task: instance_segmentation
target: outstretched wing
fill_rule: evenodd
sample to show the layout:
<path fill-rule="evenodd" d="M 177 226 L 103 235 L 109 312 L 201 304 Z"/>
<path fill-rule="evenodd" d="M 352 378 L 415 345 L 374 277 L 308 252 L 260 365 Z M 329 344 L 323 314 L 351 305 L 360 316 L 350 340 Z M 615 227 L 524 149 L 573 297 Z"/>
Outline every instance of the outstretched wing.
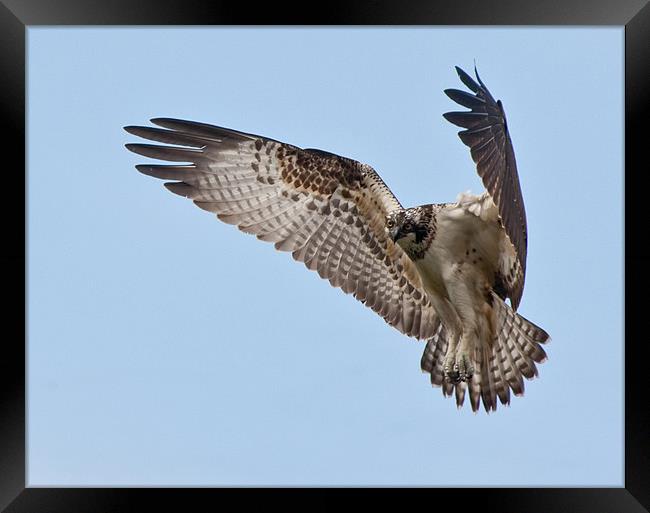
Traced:
<path fill-rule="evenodd" d="M 514 249 L 516 259 L 506 255 L 500 265 L 500 281 L 515 310 L 520 302 L 524 287 L 527 247 L 527 226 L 524 203 L 518 177 L 514 151 L 501 101 L 495 101 L 475 70 L 477 82 L 461 69 L 456 67 L 457 72 L 461 80 L 474 94 L 454 89 L 448 89 L 444 91 L 451 99 L 463 106 L 468 107 L 471 111 L 445 113 L 444 117 L 452 123 L 465 129 L 458 134 L 463 143 L 470 147 L 472 159 L 476 164 L 478 173 L 497 207 L 506 233 Z"/>
<path fill-rule="evenodd" d="M 161 118 L 150 120 L 161 128 L 133 126 L 125 127 L 126 132 L 147 139 L 173 145 L 127 144 L 127 149 L 146 157 L 187 164 L 179 165 L 137 165 L 140 172 L 157 178 L 175 180 L 164 185 L 172 192 L 191 199 L 201 208 L 217 214 L 218 218 L 266 241 L 274 242 L 277 249 L 292 252 L 293 257 L 346 293 L 350 293 L 403 333 L 422 339 L 430 338 L 437 329 L 438 319 L 425 293 L 419 276 L 412 262 L 386 234 L 385 220 L 387 212 L 402 207 L 371 166 L 323 151 L 303 149 L 268 138 L 196 122 Z"/>

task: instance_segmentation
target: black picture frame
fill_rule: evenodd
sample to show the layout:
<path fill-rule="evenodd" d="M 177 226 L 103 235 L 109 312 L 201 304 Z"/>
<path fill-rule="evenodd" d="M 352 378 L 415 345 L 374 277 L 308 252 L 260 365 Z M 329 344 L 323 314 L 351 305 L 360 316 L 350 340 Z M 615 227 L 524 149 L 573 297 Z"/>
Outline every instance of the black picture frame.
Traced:
<path fill-rule="evenodd" d="M 645 376 L 648 371 L 642 353 L 648 339 L 640 334 L 645 305 L 642 294 L 649 281 L 641 266 L 649 259 L 642 247 L 648 216 L 640 182 L 650 169 L 645 154 L 645 124 L 649 118 L 650 80 L 650 6 L 646 0 L 566 0 L 554 3 L 515 0 L 493 1 L 414 1 L 409 4 L 376 0 L 354 2 L 332 1 L 302 9 L 272 2 L 252 7 L 249 3 L 154 0 L 99 2 L 92 0 L 2 0 L 0 7 L 0 73 L 2 88 L 3 152 L 10 157 L 5 169 L 12 190 L 2 198 L 4 249 L 0 255 L 5 278 L 5 304 L 2 313 L 3 336 L 0 435 L 0 510 L 12 512 L 148 511 L 152 509 L 188 510 L 188 503 L 198 499 L 223 508 L 229 498 L 239 508 L 276 505 L 285 508 L 291 500 L 305 509 L 330 509 L 357 499 L 380 502 L 386 506 L 405 506 L 404 499 L 421 501 L 433 508 L 448 507 L 467 509 L 475 507 L 504 512 L 635 512 L 650 511 L 650 463 L 647 388 Z M 15 170 L 25 168 L 25 44 L 27 27 L 38 25 L 167 25 L 186 25 L 334 25 L 602 25 L 625 26 L 625 299 L 625 404 L 625 482 L 622 488 L 487 488 L 347 489 L 151 488 L 26 488 L 25 440 L 26 398 L 25 374 L 26 308 L 26 208 L 25 181 L 15 180 Z M 593 390 L 579 392 L 598 394 L 598 389 L 609 385 L 598 372 L 594 372 Z M 584 87 L 599 87 L 585 82 Z M 603 208 L 609 207 L 603 197 Z"/>

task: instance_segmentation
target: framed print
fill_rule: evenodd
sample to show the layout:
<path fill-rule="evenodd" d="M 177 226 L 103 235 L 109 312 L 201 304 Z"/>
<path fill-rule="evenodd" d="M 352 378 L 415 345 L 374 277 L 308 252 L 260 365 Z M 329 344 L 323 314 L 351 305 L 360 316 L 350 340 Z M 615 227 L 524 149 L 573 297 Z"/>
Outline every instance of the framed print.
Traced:
<path fill-rule="evenodd" d="M 1 502 L 6 511 L 120 511 L 144 504 L 180 506 L 195 497 L 221 501 L 227 495 L 245 503 L 320 495 L 324 508 L 360 495 L 421 500 L 461 500 L 465 507 L 489 504 L 500 511 L 646 511 L 649 501 L 645 389 L 637 334 L 644 258 L 635 234 L 641 233 L 649 10 L 643 2 L 569 4 L 562 11 L 505 2 L 491 7 L 418 4 L 403 10 L 391 2 L 330 6 L 320 19 L 290 10 L 283 19 L 275 9 L 138 3 L 137 8 L 61 2 L 55 11 L 37 2 L 4 2 L 2 35 L 5 110 L 10 128 L 5 146 L 25 170 L 24 188 L 5 203 L 10 224 L 5 263 L 12 287 L 25 292 L 21 301 L 8 301 Z M 441 276 L 447 289 L 437 300 L 438 278 L 423 278 L 412 244 L 440 239 L 440 253 L 457 259 L 450 243 L 436 237 L 457 208 L 482 222 L 452 272 L 486 273 L 489 293 L 472 296 L 463 278 Z M 331 244 L 330 256 L 316 256 L 297 244 L 311 223 L 328 227 L 315 252 Z M 365 247 L 351 252 L 346 278 L 328 271 L 343 268 L 356 232 Z M 493 264 L 490 229 L 509 245 Z M 488 338 L 483 361 L 461 349 Z M 503 164 L 483 164 L 481 151 L 502 156 Z M 227 225 L 235 224 L 295 258 Z M 368 251 L 353 278 L 356 254 Z M 273 221 L 260 217 L 261 207 L 273 212 Z M 218 167 L 226 178 L 205 178 Z"/>

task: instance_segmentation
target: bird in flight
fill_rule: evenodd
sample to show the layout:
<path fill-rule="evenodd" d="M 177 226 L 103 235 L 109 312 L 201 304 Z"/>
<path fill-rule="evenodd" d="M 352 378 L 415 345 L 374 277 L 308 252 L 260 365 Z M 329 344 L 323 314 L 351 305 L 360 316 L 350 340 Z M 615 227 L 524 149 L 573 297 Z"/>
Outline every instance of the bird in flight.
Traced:
<path fill-rule="evenodd" d="M 293 257 L 379 314 L 386 322 L 408 336 L 427 341 L 420 366 L 445 396 L 454 396 L 459 409 L 468 395 L 472 410 L 478 411 L 481 401 L 486 411 L 497 410 L 497 400 L 509 405 L 511 389 L 516 396 L 524 393 L 524 379 L 538 375 L 536 365 L 547 358 L 541 345 L 550 338 L 546 332 L 516 312 L 524 289 L 527 249 L 527 223 L 513 147 L 501 101 L 495 100 L 474 69 L 476 80 L 456 66 L 461 81 L 472 92 L 450 89 L 444 91 L 451 99 L 470 110 L 443 114 L 448 121 L 464 129 L 457 134 L 469 149 L 486 191 L 479 195 L 461 193 L 455 202 L 430 204 L 405 209 L 373 168 L 366 164 L 325 151 L 298 147 L 266 137 L 197 122 L 166 118 L 151 119 L 157 127 L 125 126 L 127 133 L 163 144 L 126 144 L 133 153 L 174 164 L 144 164 L 135 166 L 140 173 L 169 181 L 164 185 L 172 192 L 190 199 L 199 207 L 215 214 L 219 219 L 265 241 L 273 242 L 278 250 L 290 252 Z"/>

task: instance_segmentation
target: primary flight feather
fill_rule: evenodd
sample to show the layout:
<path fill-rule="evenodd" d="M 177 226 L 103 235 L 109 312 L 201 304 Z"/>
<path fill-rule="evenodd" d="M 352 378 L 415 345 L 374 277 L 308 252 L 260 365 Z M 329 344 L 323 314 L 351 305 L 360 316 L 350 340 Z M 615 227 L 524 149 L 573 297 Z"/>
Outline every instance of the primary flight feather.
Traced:
<path fill-rule="evenodd" d="M 197 122 L 165 118 L 151 119 L 157 127 L 127 126 L 126 132 L 162 144 L 126 144 L 127 149 L 146 157 L 180 163 L 176 165 L 141 164 L 135 167 L 144 174 L 171 181 L 164 184 L 170 191 L 193 200 L 198 207 L 216 214 L 219 219 L 273 244 L 278 250 L 291 252 L 293 257 L 382 316 L 385 321 L 406 335 L 428 341 L 420 364 L 446 396 L 454 394 L 460 408 L 467 392 L 474 412 L 482 401 L 486 411 L 497 410 L 497 400 L 509 405 L 511 389 L 517 396 L 524 392 L 523 377 L 530 378 L 537 374 L 536 364 L 547 358 L 540 344 L 547 341 L 549 334 L 517 313 L 524 286 L 527 246 L 526 218 L 511 139 L 501 101 L 495 101 L 475 71 L 478 83 L 458 67 L 459 77 L 472 93 L 448 88 L 446 95 L 471 111 L 445 113 L 445 119 L 465 129 L 458 134 L 469 149 L 487 191 L 479 196 L 460 194 L 456 202 L 404 208 L 371 166 L 321 150 L 304 149 L 269 138 Z"/>

